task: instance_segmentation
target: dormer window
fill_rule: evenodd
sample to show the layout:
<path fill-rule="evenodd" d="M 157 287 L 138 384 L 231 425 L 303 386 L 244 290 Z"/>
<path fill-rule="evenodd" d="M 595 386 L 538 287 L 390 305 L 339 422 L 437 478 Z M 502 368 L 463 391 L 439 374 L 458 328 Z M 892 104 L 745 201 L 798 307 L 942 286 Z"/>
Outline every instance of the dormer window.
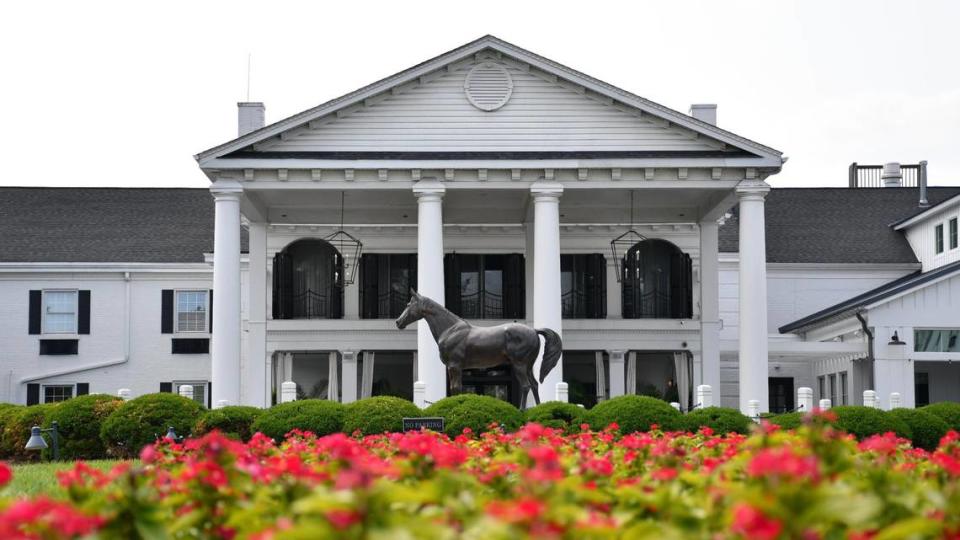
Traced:
<path fill-rule="evenodd" d="M 952 218 L 949 222 L 949 247 L 951 250 L 958 248 L 958 218 Z"/>
<path fill-rule="evenodd" d="M 942 223 L 935 226 L 935 253 L 938 254 L 943 253 L 944 249 L 944 227 Z"/>

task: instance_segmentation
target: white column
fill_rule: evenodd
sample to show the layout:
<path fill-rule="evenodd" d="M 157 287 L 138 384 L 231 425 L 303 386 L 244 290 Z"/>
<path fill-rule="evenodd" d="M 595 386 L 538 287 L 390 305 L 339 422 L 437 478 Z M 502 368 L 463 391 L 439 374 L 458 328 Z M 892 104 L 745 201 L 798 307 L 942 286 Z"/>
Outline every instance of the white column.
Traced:
<path fill-rule="evenodd" d="M 607 304 L 607 319 L 622 319 L 622 290 L 619 285 L 620 279 L 617 273 L 617 266 L 613 260 L 608 258 L 606 262 L 607 264 L 607 272 L 606 276 L 607 282 L 606 300 Z"/>
<path fill-rule="evenodd" d="M 342 376 L 341 399 L 342 403 L 351 403 L 357 400 L 358 394 L 358 370 L 356 352 L 352 351 L 340 351 L 342 360 Z"/>
<path fill-rule="evenodd" d="M 559 199 L 563 192 L 563 186 L 555 183 L 538 183 L 531 185 L 531 191 L 534 201 L 534 275 L 533 288 L 534 304 L 533 323 L 535 328 L 549 328 L 562 335 L 562 316 L 560 272 L 559 205 Z M 558 382 L 563 381 L 562 358 L 540 386 L 547 389 L 555 388 Z M 534 368 L 534 374 L 539 380 L 543 351 L 543 347 Z"/>
<path fill-rule="evenodd" d="M 360 318 L 359 293 L 359 282 L 360 278 L 358 274 L 356 282 L 348 284 L 344 287 L 344 319 L 351 320 L 356 320 Z M 351 264 L 358 264 L 358 261 L 352 261 Z"/>
<path fill-rule="evenodd" d="M 718 259 L 719 255 L 718 236 L 718 225 L 716 221 L 700 222 L 700 278 L 701 364 L 700 383 L 720 390 L 720 356 L 719 285 Z"/>
<path fill-rule="evenodd" d="M 423 180 L 415 184 L 413 190 L 418 200 L 418 276 L 417 289 L 419 294 L 426 296 L 441 304 L 445 304 L 444 289 L 442 200 L 446 188 L 439 181 Z M 446 369 L 440 359 L 438 348 L 426 322 L 421 320 L 418 324 L 417 372 L 419 380 L 426 384 L 425 400 L 435 402 L 446 396 Z"/>
<path fill-rule="evenodd" d="M 240 199 L 243 189 L 238 182 L 218 179 L 210 188 L 215 200 L 215 219 L 213 297 L 213 317 L 211 359 L 212 371 L 211 375 L 212 391 L 211 402 L 215 404 L 223 399 L 231 403 L 240 403 L 240 337 L 241 333 L 240 270 Z"/>
<path fill-rule="evenodd" d="M 908 357 L 907 350 L 913 350 L 913 332 L 897 327 L 876 327 L 874 344 L 875 358 L 873 365 L 874 373 L 874 387 L 878 399 L 896 393 L 900 394 L 902 407 L 912 408 L 915 406 L 914 367 L 913 363 Z M 910 343 L 908 344 L 893 344 L 892 337 L 894 331 L 903 336 L 898 343 Z"/>
<path fill-rule="evenodd" d="M 268 382 L 268 364 L 266 350 L 266 324 L 267 268 L 266 248 L 267 242 L 266 223 L 251 222 L 248 226 L 249 240 L 248 311 L 247 348 L 244 369 L 241 374 L 242 386 L 241 404 L 262 407 L 268 406 L 269 394 L 265 394 Z"/>
<path fill-rule="evenodd" d="M 764 200 L 771 187 L 761 180 L 743 180 L 736 189 L 739 200 L 739 345 L 739 398 L 741 411 L 749 415 L 751 401 L 758 401 L 760 413 L 769 411 L 768 384 L 767 297 L 765 232 Z"/>
<path fill-rule="evenodd" d="M 625 394 L 625 358 L 627 350 L 608 350 L 609 366 L 609 378 L 610 382 L 609 395 L 611 399 Z"/>

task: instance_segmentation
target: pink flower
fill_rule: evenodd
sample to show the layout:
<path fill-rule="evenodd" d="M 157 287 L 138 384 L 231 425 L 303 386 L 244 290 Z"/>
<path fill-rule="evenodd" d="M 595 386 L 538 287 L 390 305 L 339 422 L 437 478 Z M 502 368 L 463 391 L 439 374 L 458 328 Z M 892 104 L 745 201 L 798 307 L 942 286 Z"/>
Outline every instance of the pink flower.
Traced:
<path fill-rule="evenodd" d="M 781 448 L 766 448 L 759 451 L 748 464 L 747 472 L 750 477 L 780 477 L 790 479 L 805 479 L 816 480 L 819 476 L 819 466 L 815 456 L 802 456 L 795 453 L 790 448 L 785 447 Z"/>
<path fill-rule="evenodd" d="M 12 470 L 6 462 L 0 461 L 0 488 L 6 485 L 12 480 L 13 476 Z"/>
<path fill-rule="evenodd" d="M 733 509 L 733 522 L 731 526 L 732 531 L 752 540 L 774 540 L 779 536 L 783 529 L 783 525 L 779 520 L 767 517 L 763 512 L 751 506 L 744 503 L 740 503 Z"/>

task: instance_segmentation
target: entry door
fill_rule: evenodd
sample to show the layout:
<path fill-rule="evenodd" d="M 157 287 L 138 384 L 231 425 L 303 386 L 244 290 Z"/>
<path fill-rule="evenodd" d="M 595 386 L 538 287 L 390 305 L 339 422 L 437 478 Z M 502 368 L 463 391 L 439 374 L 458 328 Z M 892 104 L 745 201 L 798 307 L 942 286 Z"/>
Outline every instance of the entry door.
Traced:
<path fill-rule="evenodd" d="M 771 377 L 768 379 L 769 393 L 769 404 L 771 413 L 783 413 L 791 411 L 795 408 L 794 401 L 794 381 L 792 377 Z"/>
<path fill-rule="evenodd" d="M 463 374 L 462 386 L 463 392 L 494 397 L 519 406 L 519 390 L 515 382 L 510 365 L 483 370 L 465 370 Z"/>

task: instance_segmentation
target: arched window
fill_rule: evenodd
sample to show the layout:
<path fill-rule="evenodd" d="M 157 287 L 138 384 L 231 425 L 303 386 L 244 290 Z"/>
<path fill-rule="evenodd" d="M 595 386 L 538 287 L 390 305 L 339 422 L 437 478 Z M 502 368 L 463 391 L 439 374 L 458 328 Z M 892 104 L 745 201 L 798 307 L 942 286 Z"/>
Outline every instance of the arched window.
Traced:
<path fill-rule="evenodd" d="M 622 301 L 623 317 L 628 319 L 643 318 L 690 318 L 692 314 L 692 285 L 691 258 L 672 243 L 658 239 L 648 239 L 637 243 L 627 251 L 621 266 Z"/>
<path fill-rule="evenodd" d="M 326 241 L 316 239 L 298 240 L 289 245 L 274 257 L 273 288 L 273 319 L 341 318 L 343 313 L 343 259 L 340 253 Z"/>

